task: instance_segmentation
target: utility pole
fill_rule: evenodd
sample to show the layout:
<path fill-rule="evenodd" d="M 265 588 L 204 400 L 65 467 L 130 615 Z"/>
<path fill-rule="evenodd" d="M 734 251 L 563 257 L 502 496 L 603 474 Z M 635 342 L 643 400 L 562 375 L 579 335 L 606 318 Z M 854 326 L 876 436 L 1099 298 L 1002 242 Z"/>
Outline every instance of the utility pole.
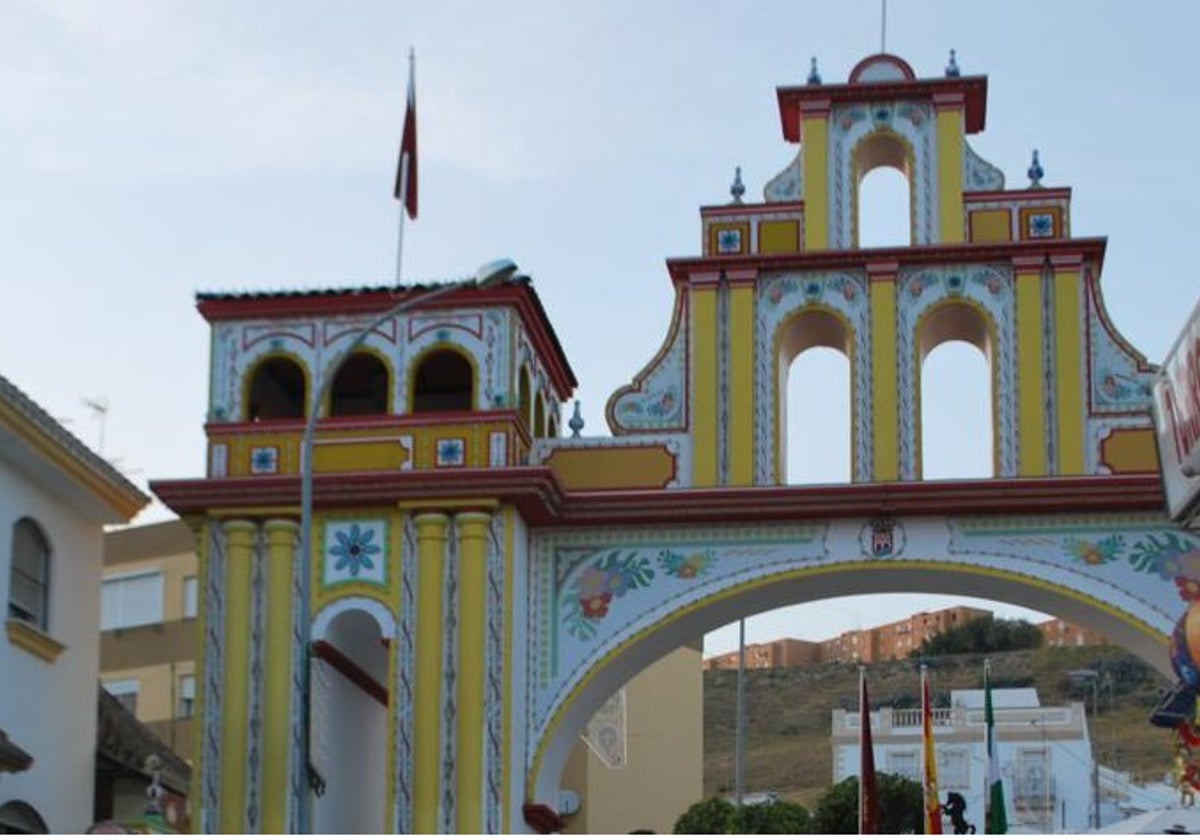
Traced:
<path fill-rule="evenodd" d="M 745 778 L 745 704 L 744 700 L 745 690 L 745 618 L 739 620 L 739 638 L 738 671 L 736 690 L 735 766 L 735 791 L 736 803 L 739 808 L 743 805 Z"/>

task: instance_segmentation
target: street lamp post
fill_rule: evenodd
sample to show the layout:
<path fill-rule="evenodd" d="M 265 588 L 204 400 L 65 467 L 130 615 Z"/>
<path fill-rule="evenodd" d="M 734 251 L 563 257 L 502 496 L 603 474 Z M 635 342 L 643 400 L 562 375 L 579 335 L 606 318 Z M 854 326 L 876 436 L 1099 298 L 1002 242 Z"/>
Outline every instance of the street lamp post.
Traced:
<path fill-rule="evenodd" d="M 1096 746 L 1090 737 L 1092 727 L 1089 727 L 1089 742 L 1091 743 L 1092 761 L 1091 785 L 1092 789 L 1092 816 L 1090 827 L 1099 829 L 1100 825 L 1100 804 L 1099 763 L 1096 751 Z M 1068 676 L 1073 680 L 1081 682 L 1086 681 L 1090 682 L 1092 690 L 1092 719 L 1094 723 L 1098 713 L 1098 696 L 1100 672 L 1094 669 L 1080 669 L 1068 671 Z"/>
<path fill-rule="evenodd" d="M 445 284 L 401 300 L 378 316 L 356 334 L 352 341 L 325 365 L 313 388 L 301 442 L 300 468 L 301 476 L 300 554 L 299 621 L 303 642 L 301 670 L 300 725 L 300 770 L 308 787 L 320 795 L 325 783 L 312 765 L 311 746 L 311 600 L 314 437 L 320 409 L 328 396 L 339 368 L 349 355 L 361 347 L 371 333 L 385 321 L 460 289 L 468 287 L 484 288 L 510 280 L 517 274 L 517 266 L 512 260 L 503 258 L 482 265 L 471 279 Z M 312 833 L 311 797 L 304 791 L 298 804 L 298 827 L 300 833 Z"/>

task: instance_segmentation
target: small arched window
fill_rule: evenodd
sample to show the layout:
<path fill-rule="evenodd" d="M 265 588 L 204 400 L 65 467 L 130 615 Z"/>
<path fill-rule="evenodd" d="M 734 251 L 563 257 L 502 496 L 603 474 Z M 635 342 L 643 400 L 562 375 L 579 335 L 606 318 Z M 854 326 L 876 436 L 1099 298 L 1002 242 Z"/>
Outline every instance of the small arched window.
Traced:
<path fill-rule="evenodd" d="M 17 521 L 12 531 L 12 552 L 8 612 L 8 618 L 21 621 L 42 630 L 47 630 L 48 624 L 50 568 L 50 547 L 43 531 L 35 521 L 26 517 Z"/>
<path fill-rule="evenodd" d="M 334 379 L 330 395 L 329 416 L 334 417 L 343 416 L 380 415 L 388 413 L 388 371 L 383 361 L 371 353 L 359 352 L 351 355 L 342 363 Z"/>
<path fill-rule="evenodd" d="M 306 385 L 304 373 L 298 363 L 286 357 L 271 357 L 258 364 L 254 369 L 248 393 L 246 419 L 253 421 L 303 418 L 305 414 L 306 398 Z"/>
<path fill-rule="evenodd" d="M 532 390 L 531 379 L 528 368 L 522 364 L 518 378 L 518 406 L 521 418 L 528 425 L 532 423 L 532 416 L 531 411 L 532 407 L 531 394 Z"/>
<path fill-rule="evenodd" d="M 533 429 L 533 433 L 535 437 L 544 437 L 546 434 L 546 411 L 544 399 L 539 396 L 536 402 L 535 409 Z"/>
<path fill-rule="evenodd" d="M 413 413 L 444 411 L 469 411 L 473 408 L 474 376 L 470 362 L 461 354 L 453 350 L 438 350 L 430 353 L 423 358 L 415 373 L 413 387 Z"/>
<path fill-rule="evenodd" d="M 558 437 L 558 430 L 557 423 L 554 417 L 552 415 L 547 422 L 547 429 L 546 436 L 550 438 Z"/>

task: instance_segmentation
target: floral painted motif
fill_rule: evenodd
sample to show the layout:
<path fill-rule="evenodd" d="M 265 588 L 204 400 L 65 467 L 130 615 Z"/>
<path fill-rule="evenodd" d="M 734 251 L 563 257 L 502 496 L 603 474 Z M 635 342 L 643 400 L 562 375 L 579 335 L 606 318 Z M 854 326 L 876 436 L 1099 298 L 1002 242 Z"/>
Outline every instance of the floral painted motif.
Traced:
<path fill-rule="evenodd" d="M 566 590 L 561 601 L 561 608 L 565 627 L 569 634 L 582 641 L 587 641 L 595 636 L 599 622 L 608 615 L 614 602 L 632 591 L 650 587 L 658 575 L 655 564 L 666 576 L 684 580 L 694 579 L 706 573 L 715 561 L 715 555 L 710 549 L 686 554 L 668 550 L 659 551 L 654 560 L 640 551 L 615 549 L 609 552 L 582 572 Z"/>
<path fill-rule="evenodd" d="M 1074 559 L 1088 565 L 1101 565 L 1117 560 L 1118 556 L 1124 545 L 1124 538 L 1119 535 L 1112 535 L 1095 541 L 1079 540 L 1068 540 L 1064 542 L 1064 550 Z"/>
<path fill-rule="evenodd" d="M 684 579 L 690 579 L 701 575 L 709 569 L 715 560 L 712 550 L 696 552 L 686 556 L 669 550 L 662 550 L 658 555 L 657 562 L 660 568 L 667 574 L 674 577 Z"/>
<path fill-rule="evenodd" d="M 382 553 L 382 549 L 375 541 L 376 532 L 372 529 L 361 530 L 358 524 L 352 524 L 348 532 L 339 530 L 334 532 L 334 537 L 337 543 L 329 550 L 329 554 L 337 558 L 334 565 L 334 571 L 347 570 L 352 577 L 358 577 L 361 570 L 375 569 L 375 563 L 372 557 Z"/>

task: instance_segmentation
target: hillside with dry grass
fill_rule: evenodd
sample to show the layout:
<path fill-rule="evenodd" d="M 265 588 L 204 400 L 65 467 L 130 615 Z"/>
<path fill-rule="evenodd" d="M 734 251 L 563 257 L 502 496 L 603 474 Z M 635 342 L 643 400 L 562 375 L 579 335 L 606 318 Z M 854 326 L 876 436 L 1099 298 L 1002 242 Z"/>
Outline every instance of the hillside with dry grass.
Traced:
<path fill-rule="evenodd" d="M 1169 681 L 1126 652 L 1116 647 L 1052 648 L 990 654 L 993 687 L 1036 687 L 1044 707 L 1076 701 L 1086 702 L 1093 740 L 1101 762 L 1142 780 L 1159 779 L 1172 767 L 1172 732 L 1148 725 L 1149 715 Z M 831 719 L 833 709 L 857 710 L 858 668 L 848 663 L 747 671 L 746 678 L 747 740 L 746 791 L 774 791 L 809 806 L 832 781 Z M 709 671 L 704 674 L 705 795 L 727 795 L 734 787 L 736 671 Z M 915 709 L 919 704 L 919 675 L 912 661 L 871 664 L 868 671 L 872 705 Z M 930 673 L 934 705 L 948 705 L 950 690 L 982 688 L 983 656 L 972 654 L 938 656 Z M 1102 673 L 1096 720 L 1091 720 L 1092 688 L 1073 683 L 1068 671 L 1092 668 Z"/>

